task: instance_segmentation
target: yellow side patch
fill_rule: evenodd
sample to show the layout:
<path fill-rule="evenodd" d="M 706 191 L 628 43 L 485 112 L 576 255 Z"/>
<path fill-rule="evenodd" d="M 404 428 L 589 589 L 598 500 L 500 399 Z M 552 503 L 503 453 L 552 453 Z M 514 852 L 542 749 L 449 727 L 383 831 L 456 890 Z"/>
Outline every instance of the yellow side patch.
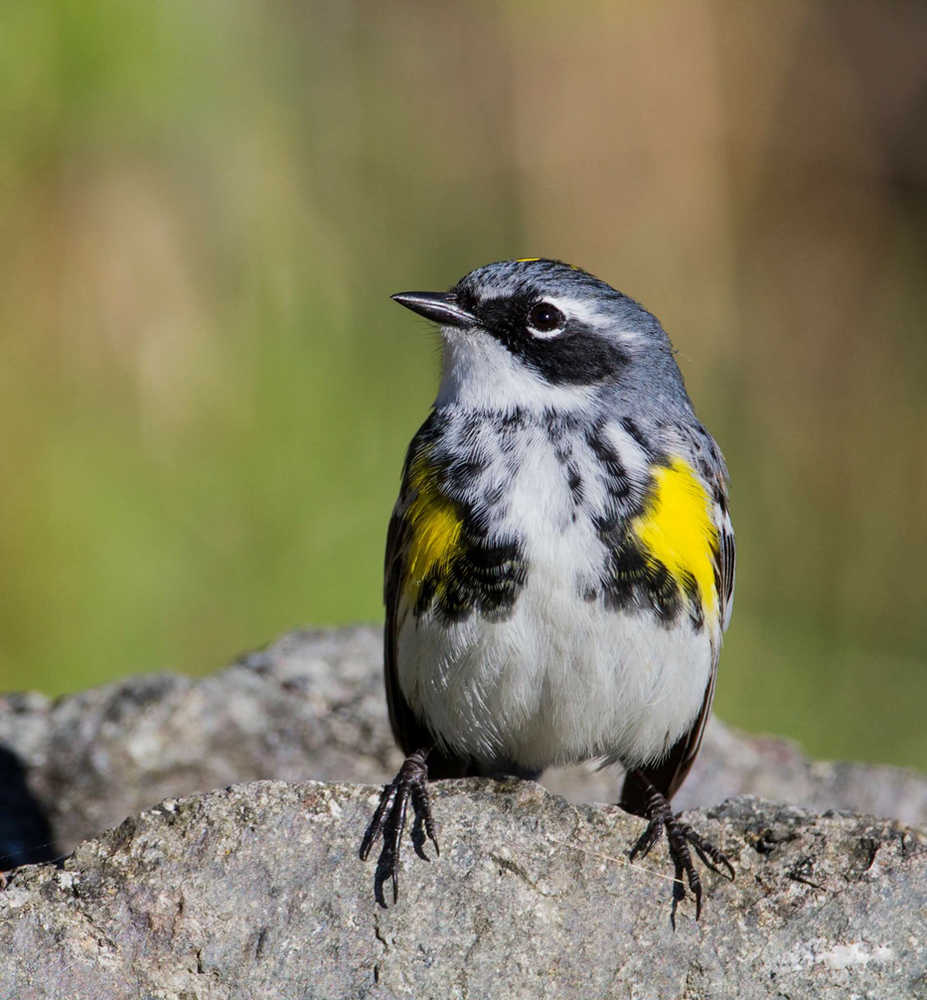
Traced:
<path fill-rule="evenodd" d="M 538 257 L 526 257 L 524 258 L 519 258 L 515 260 L 515 263 L 521 263 L 536 262 L 542 259 Z"/>
<path fill-rule="evenodd" d="M 684 575 L 689 574 L 695 581 L 704 611 L 713 611 L 717 605 L 717 596 L 715 588 L 713 554 L 718 549 L 718 532 L 711 518 L 710 499 L 689 464 L 675 456 L 668 466 L 654 469 L 654 489 L 646 504 L 644 512 L 633 521 L 632 530 L 643 547 L 646 557 L 662 564 L 685 594 Z"/>
<path fill-rule="evenodd" d="M 417 592 L 425 578 L 435 569 L 441 574 L 459 549 L 462 521 L 456 504 L 441 493 L 437 485 L 434 472 L 424 456 L 418 456 L 413 462 L 410 472 L 410 484 L 416 496 L 405 513 L 409 527 L 408 544 L 405 556 L 404 592 Z"/>

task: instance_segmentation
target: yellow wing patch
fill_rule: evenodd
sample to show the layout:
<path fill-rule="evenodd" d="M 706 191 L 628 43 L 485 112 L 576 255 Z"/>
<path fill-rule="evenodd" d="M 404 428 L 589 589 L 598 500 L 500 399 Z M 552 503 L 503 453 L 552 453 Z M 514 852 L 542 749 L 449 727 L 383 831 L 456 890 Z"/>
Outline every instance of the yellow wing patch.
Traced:
<path fill-rule="evenodd" d="M 714 611 L 717 606 L 717 596 L 715 588 L 713 555 L 718 549 L 718 533 L 711 517 L 710 499 L 689 464 L 680 458 L 674 456 L 669 465 L 656 468 L 653 474 L 654 488 L 641 515 L 634 519 L 632 530 L 644 549 L 646 557 L 662 564 L 685 594 L 684 575 L 689 574 L 695 581 L 705 612 Z"/>
<path fill-rule="evenodd" d="M 402 589 L 407 596 L 414 598 L 427 576 L 435 569 L 441 574 L 459 549 L 462 521 L 456 504 L 440 492 L 434 474 L 425 456 L 417 456 L 411 465 L 409 485 L 415 495 L 405 514 L 408 527 L 407 546 L 404 553 L 405 565 Z"/>

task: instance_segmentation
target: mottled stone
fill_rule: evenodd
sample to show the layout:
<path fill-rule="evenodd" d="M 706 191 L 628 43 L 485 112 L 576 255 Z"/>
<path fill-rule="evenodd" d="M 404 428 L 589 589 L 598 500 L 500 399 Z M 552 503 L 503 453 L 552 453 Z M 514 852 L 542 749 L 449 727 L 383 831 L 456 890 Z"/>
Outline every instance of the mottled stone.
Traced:
<path fill-rule="evenodd" d="M 433 796 L 442 854 L 428 864 L 406 850 L 399 903 L 385 910 L 372 900 L 373 865 L 357 859 L 358 839 L 377 797 L 375 786 L 257 782 L 164 803 L 79 846 L 60 868 L 45 864 L 18 869 L 0 899 L 0 996 L 29 1000 L 138 1000 L 230 1000 L 234 998 L 565 998 L 817 998 L 924 996 L 927 853 L 923 837 L 891 821 L 833 814 L 822 816 L 745 797 L 687 818 L 726 850 L 738 870 L 734 884 L 708 874 L 702 921 L 694 922 L 691 901 L 681 906 L 675 933 L 670 929 L 668 866 L 663 844 L 642 864 L 628 865 L 625 851 L 643 824 L 612 806 L 576 806 L 530 782 L 440 782 Z"/>

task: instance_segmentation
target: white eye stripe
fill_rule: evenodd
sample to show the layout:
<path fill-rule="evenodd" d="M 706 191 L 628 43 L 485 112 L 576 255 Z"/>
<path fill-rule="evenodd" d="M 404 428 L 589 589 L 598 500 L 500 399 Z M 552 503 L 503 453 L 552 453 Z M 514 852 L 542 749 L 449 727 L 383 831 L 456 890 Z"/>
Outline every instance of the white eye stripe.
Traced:
<path fill-rule="evenodd" d="M 578 299 L 571 296 L 549 296 L 544 301 L 557 308 L 573 322 L 595 329 L 614 329 L 614 317 L 603 311 L 601 304 L 594 300 Z"/>
<path fill-rule="evenodd" d="M 527 315 L 526 325 L 528 330 L 534 338 L 544 340 L 556 337 L 563 332 L 566 322 L 566 318 L 560 309 L 548 301 L 541 301 L 532 306 Z"/>

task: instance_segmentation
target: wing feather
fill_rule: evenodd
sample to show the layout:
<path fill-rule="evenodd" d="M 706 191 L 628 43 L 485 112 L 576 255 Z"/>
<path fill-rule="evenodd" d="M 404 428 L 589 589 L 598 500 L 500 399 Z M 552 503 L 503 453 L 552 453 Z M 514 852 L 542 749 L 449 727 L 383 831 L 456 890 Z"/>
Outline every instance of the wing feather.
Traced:
<path fill-rule="evenodd" d="M 415 495 L 408 472 L 417 445 L 414 438 L 405 463 L 401 490 L 389 523 L 384 568 L 384 601 L 386 608 L 384 636 L 384 677 L 390 723 L 394 737 L 406 755 L 432 742 L 426 728 L 413 713 L 400 688 L 398 674 L 398 636 L 408 610 L 403 604 L 402 594 L 407 552 L 411 541 L 410 534 L 411 530 L 407 514 Z"/>
<path fill-rule="evenodd" d="M 720 633 L 713 649 L 710 676 L 699 712 L 691 728 L 678 739 L 662 762 L 653 768 L 640 768 L 648 781 L 670 800 L 687 776 L 698 754 L 713 701 L 721 644 Z M 726 475 L 720 470 L 713 490 L 716 503 L 717 546 L 713 548 L 712 555 L 718 588 L 719 614 L 722 632 L 727 629 L 732 614 L 735 576 L 736 550 L 732 522 L 729 514 Z M 646 791 L 631 770 L 625 780 L 621 797 L 621 806 L 635 813 L 645 814 Z"/>

